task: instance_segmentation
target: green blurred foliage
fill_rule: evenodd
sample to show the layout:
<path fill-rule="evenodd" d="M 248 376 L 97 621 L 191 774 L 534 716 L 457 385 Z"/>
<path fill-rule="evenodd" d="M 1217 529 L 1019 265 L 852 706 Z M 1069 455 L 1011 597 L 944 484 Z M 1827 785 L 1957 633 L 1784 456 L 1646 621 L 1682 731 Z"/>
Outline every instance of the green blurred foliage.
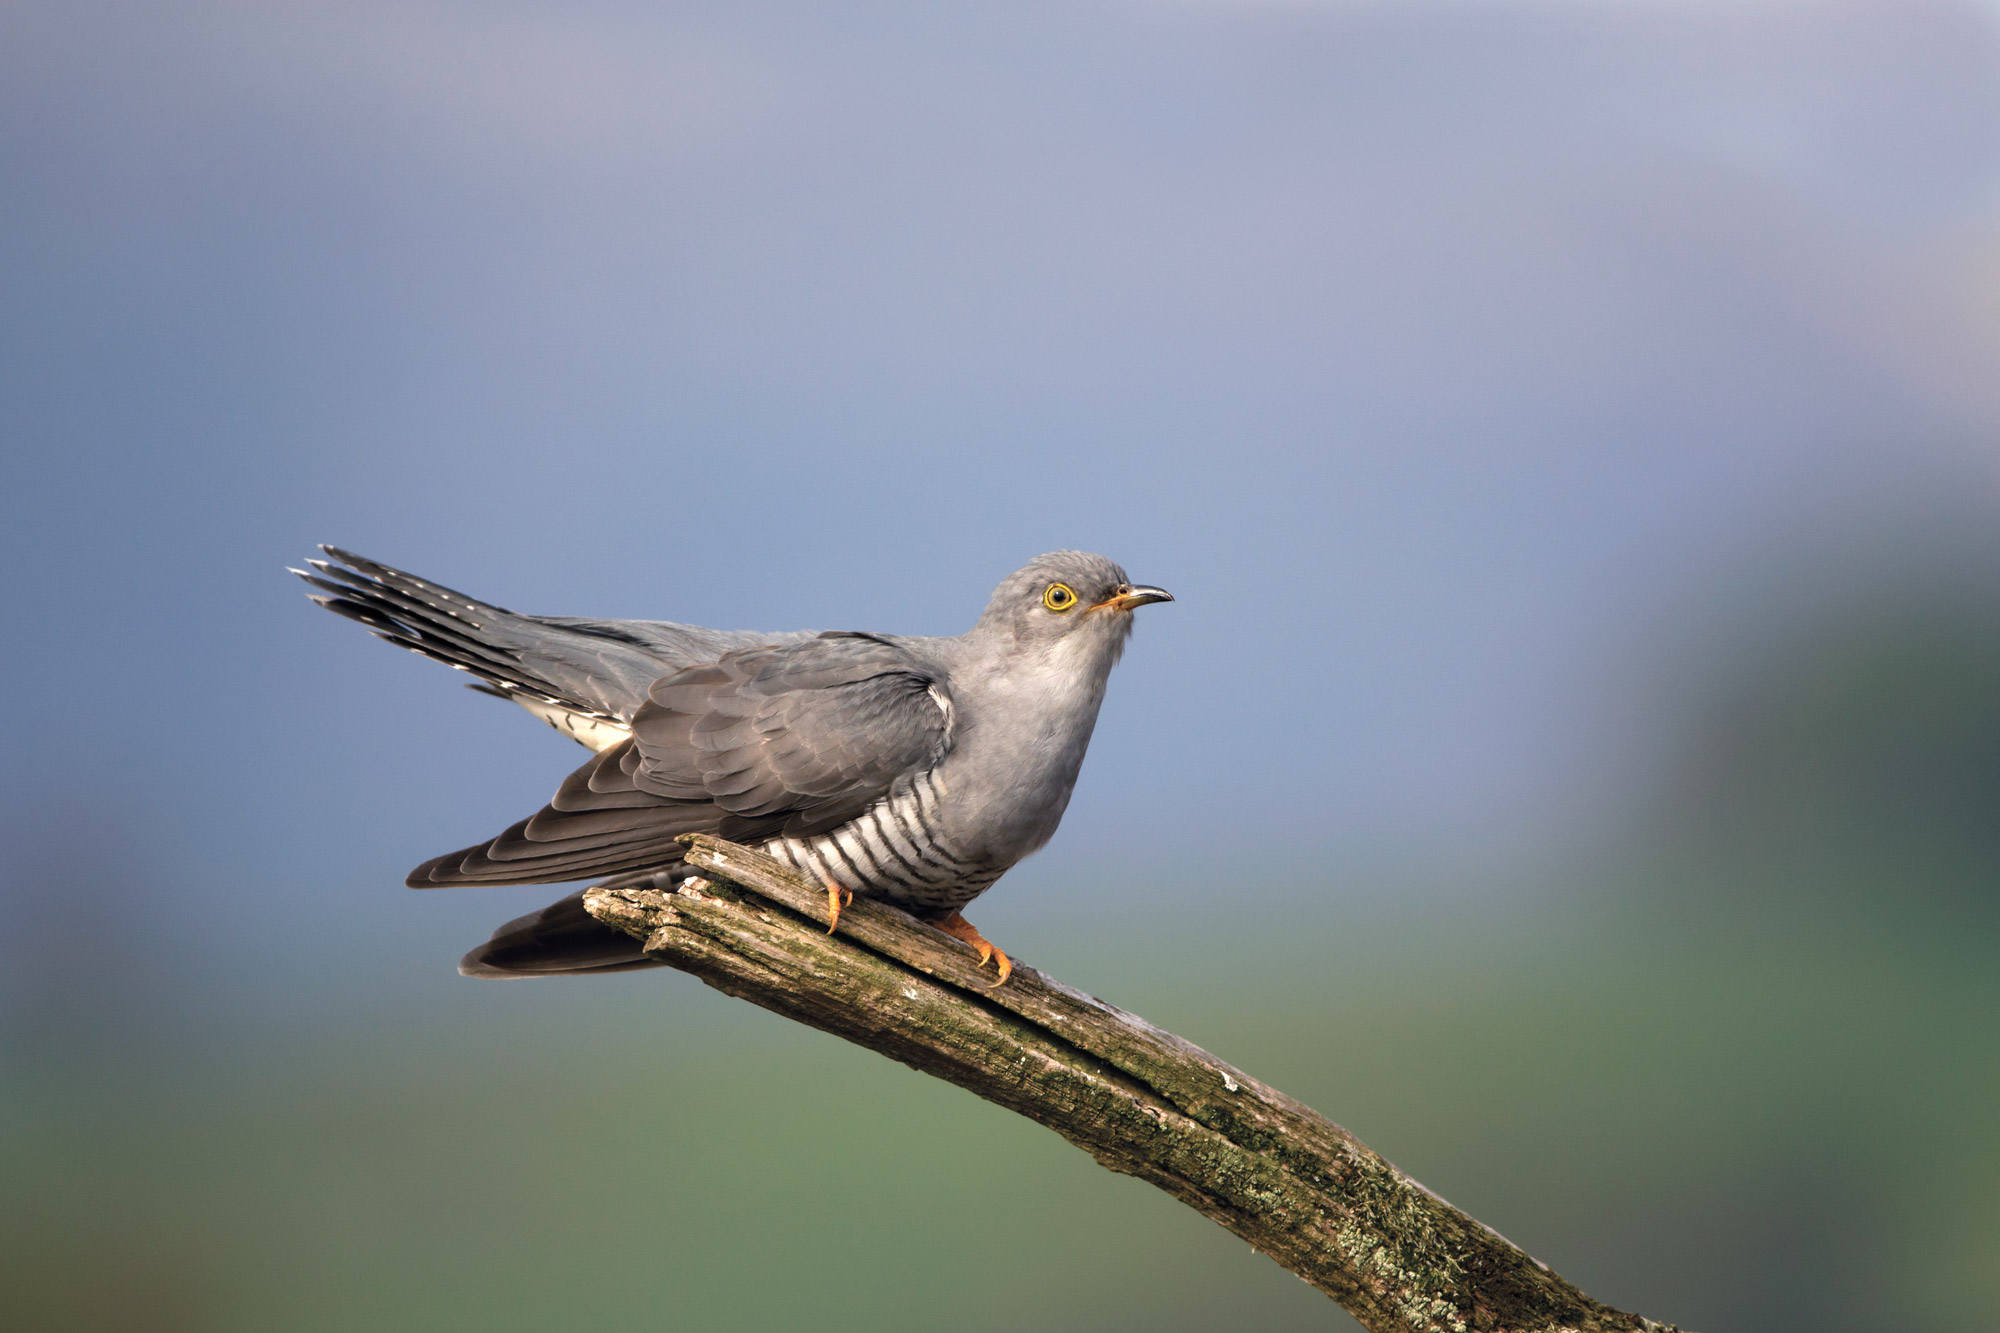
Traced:
<path fill-rule="evenodd" d="M 531 1032 L 396 1023 L 209 1050 L 196 1041 L 104 1059 L 73 1051 L 17 1060 L 6 1080 L 0 1282 L 24 1329 L 552 1328 L 1011 1327 L 1026 1319 L 1066 1328 L 1325 1327 L 1332 1312 L 1321 1297 L 1162 1194 L 1106 1173 L 1050 1134 L 935 1081 L 705 992 L 683 977 L 637 976 L 553 997 L 551 1021 Z M 2000 988 L 1985 940 L 1847 928 L 1695 935 L 1643 910 L 1584 912 L 1555 899 L 1527 913 L 1432 902 L 1430 911 L 1289 920 L 1278 947 L 1251 916 L 1216 940 L 1165 924 L 1127 936 L 1128 970 L 1104 989 L 1328 1110 L 1404 1167 L 1605 1299 L 1702 1329 L 1969 1329 L 2000 1295 L 2000 1146 L 1990 1133 L 2000 1101 Z"/>
<path fill-rule="evenodd" d="M 1829 596 L 1806 591 L 1798 608 L 1771 607 L 1770 625 L 1739 639 L 1696 705 L 1659 830 L 1664 858 L 1689 866 L 1689 881 L 1760 899 L 1787 893 L 1795 910 L 1820 910 L 1837 898 L 1845 908 L 1960 914 L 2000 925 L 2000 554 L 1982 532 L 1977 543 L 1914 542 L 1888 570 L 1834 571 L 1822 583 L 1853 576 L 1855 586 Z"/>

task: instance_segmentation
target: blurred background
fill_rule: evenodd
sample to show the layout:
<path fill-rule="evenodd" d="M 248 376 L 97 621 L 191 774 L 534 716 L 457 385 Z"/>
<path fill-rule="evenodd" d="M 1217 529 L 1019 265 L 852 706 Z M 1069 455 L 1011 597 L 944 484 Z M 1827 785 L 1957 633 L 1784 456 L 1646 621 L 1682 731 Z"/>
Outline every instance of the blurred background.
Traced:
<path fill-rule="evenodd" d="M 980 4 L 13 0 L 0 8 L 0 417 L 9 727 L 0 758 L 0 1323 L 31 1330 L 1047 1328 L 1352 1328 L 1332 1305 L 1210 1222 L 971 1096 L 663 973 L 511 986 L 460 980 L 457 956 L 549 890 L 406 892 L 407 868 L 530 813 L 583 753 L 528 717 L 312 608 L 284 568 L 332 541 L 522 611 L 955 634 L 1002 575 L 1042 549 L 1101 549 L 1181 600 L 1143 615 L 1059 838 L 981 902 L 975 920 L 1015 955 L 1188 1036 L 1312 1104 L 1603 1300 L 1705 1332 L 1987 1327 L 2000 1293 L 2000 25 L 1993 3 L 1066 0 Z"/>

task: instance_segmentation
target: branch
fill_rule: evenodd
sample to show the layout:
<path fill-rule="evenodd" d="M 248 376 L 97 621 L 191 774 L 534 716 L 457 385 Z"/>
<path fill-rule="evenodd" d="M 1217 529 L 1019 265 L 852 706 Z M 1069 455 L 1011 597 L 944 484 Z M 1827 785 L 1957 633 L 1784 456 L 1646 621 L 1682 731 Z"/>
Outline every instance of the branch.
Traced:
<path fill-rule="evenodd" d="M 584 900 L 592 915 L 645 941 L 647 954 L 722 991 L 897 1059 L 1050 1127 L 1112 1170 L 1151 1182 L 1230 1230 L 1337 1301 L 1372 1333 L 1540 1333 L 1673 1333 L 1672 1328 L 1604 1306 L 1476 1220 L 1454 1208 L 1318 1113 L 1177 1037 L 1023 965 L 998 989 L 972 949 L 891 906 L 856 897 L 829 936 L 826 892 L 770 858 L 720 839 L 689 835 L 687 861 L 708 877 L 671 890 L 641 886 L 591 889 Z"/>

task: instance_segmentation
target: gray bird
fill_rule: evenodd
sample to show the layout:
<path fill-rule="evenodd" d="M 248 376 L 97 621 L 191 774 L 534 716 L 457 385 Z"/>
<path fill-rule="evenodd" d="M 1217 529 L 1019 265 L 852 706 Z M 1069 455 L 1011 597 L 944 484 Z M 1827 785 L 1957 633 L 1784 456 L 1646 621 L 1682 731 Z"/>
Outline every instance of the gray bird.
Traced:
<path fill-rule="evenodd" d="M 1123 652 L 1136 606 L 1174 600 L 1162 589 L 1134 584 L 1106 557 L 1068 550 L 1040 556 L 1000 583 L 975 627 L 956 638 L 867 633 L 721 631 L 665 622 L 518 615 L 331 546 L 299 576 L 320 591 L 312 600 L 396 643 L 478 677 L 474 688 L 514 702 L 596 752 L 539 812 L 486 842 L 425 862 L 407 876 L 410 887 L 692 878 L 677 836 L 700 831 L 760 849 L 826 885 L 836 928 L 841 905 L 855 894 L 896 904 L 974 946 L 1006 982 L 1012 962 L 965 921 L 959 910 L 1054 834 L 1074 787 L 1112 668 Z M 588 916 L 579 892 L 506 924 L 459 965 L 466 976 L 502 977 L 613 972 L 652 965 L 635 939 Z"/>

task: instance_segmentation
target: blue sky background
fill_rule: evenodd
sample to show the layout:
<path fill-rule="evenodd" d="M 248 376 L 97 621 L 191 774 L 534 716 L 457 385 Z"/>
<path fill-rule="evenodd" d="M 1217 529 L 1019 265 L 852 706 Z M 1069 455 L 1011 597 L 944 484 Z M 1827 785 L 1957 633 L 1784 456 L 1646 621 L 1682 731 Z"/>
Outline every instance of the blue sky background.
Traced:
<path fill-rule="evenodd" d="M 4 865 L 15 926 L 0 953 L 17 977 L 122 976 L 128 1004 L 230 1029 L 592 1006 L 585 989 L 498 998 L 449 974 L 457 954 L 547 891 L 410 895 L 405 870 L 531 812 L 582 754 L 535 723 L 311 607 L 283 569 L 329 540 L 516 609 L 751 626 L 959 632 L 1010 568 L 1052 547 L 1100 549 L 1181 600 L 1143 615 L 1061 834 L 973 915 L 1029 960 L 1117 955 L 1116 913 L 1222 899 L 1252 922 L 1310 882 L 1359 911 L 1408 887 L 1499 908 L 1647 823 L 1705 682 L 1771 628 L 1898 570 L 1984 569 L 2000 496 L 2000 19 L 1978 3 L 1529 3 L 497 4 L 199 0 L 167 7 L 71 0 L 0 7 L 0 552 L 9 573 Z"/>
<path fill-rule="evenodd" d="M 278 569 L 332 540 L 521 610 L 955 633 L 1007 569 L 1057 545 L 1103 550 L 1182 599 L 1149 618 L 1119 677 L 1076 803 L 1037 880 L 1134 853 L 1169 871 L 1252 834 L 1337 862 L 1390 850 L 1534 842 L 1615 817 L 1657 736 L 1658 666 L 1711 634 L 1712 610 L 1780 565 L 2000 507 L 1998 375 L 2000 48 L 1989 11 L 1961 5 L 1458 5 L 568 6 L 403 4 L 15 5 L 4 50 L 4 367 L 17 716 L 7 764 L 21 847 L 74 811 L 94 851 L 185 873 L 173 913 L 226 933 L 246 893 L 287 927 L 434 909 L 373 896 L 412 863 L 531 810 L 575 756 L 524 721 L 307 607 Z"/>

